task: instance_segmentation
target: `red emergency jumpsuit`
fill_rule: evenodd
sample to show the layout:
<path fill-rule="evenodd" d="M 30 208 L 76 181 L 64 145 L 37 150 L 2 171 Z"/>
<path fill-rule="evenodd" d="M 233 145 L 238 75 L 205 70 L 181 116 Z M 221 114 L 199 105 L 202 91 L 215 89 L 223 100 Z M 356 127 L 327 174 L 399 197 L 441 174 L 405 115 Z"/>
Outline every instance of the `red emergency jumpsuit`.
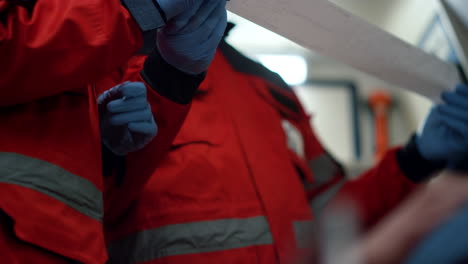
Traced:
<path fill-rule="evenodd" d="M 144 172 L 116 188 L 111 178 L 104 183 L 102 173 L 100 136 L 96 97 L 99 93 L 126 80 L 127 62 L 142 45 L 142 32 L 127 10 L 116 0 L 89 0 L 71 1 L 53 0 L 19 1 L 0 0 L 0 123 L 0 263 L 68 263 L 73 260 L 83 263 L 106 263 L 107 256 L 102 226 L 103 215 L 120 215 L 131 201 L 134 195 L 151 174 Z M 162 96 L 152 89 L 148 89 L 148 97 L 152 104 L 160 132 L 152 144 L 162 146 L 158 152 L 152 147 L 152 154 L 161 158 L 180 127 L 190 104 L 178 104 Z M 118 196 L 122 197 L 119 203 L 109 204 Z M 139 159 L 138 152 L 127 159 Z M 139 75 L 131 80 L 142 80 Z M 155 161 L 148 169 L 154 170 Z"/>
<path fill-rule="evenodd" d="M 108 250 L 111 264 L 124 263 L 218 264 L 239 263 L 289 263 L 291 257 L 309 246 L 314 218 L 309 206 L 320 207 L 321 199 L 332 197 L 345 178 L 339 165 L 324 149 L 310 128 L 309 118 L 292 92 L 278 76 L 244 57 L 227 44 L 223 42 L 192 105 L 191 110 L 166 159 L 155 172 L 149 183 L 125 218 L 108 232 L 111 242 Z M 396 150 L 391 150 L 378 166 L 368 172 L 360 180 L 345 187 L 346 192 L 358 194 L 369 222 L 379 218 L 405 197 L 415 185 L 400 172 L 396 159 Z M 303 141 L 303 147 L 292 144 L 290 138 L 299 135 Z M 138 171 L 133 171 L 131 175 L 138 175 Z"/>

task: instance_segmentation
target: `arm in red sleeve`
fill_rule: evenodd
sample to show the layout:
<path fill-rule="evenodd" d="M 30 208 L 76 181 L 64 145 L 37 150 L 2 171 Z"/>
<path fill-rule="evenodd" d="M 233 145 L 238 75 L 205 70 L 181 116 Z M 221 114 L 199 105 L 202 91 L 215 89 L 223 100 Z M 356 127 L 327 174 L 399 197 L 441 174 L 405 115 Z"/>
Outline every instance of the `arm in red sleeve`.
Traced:
<path fill-rule="evenodd" d="M 132 81 L 142 81 L 146 83 L 148 88 L 148 99 L 152 107 L 153 114 L 158 127 L 158 133 L 155 139 L 142 150 L 128 155 L 121 163 L 125 163 L 125 172 L 120 184 L 116 184 L 115 178 L 107 178 L 107 193 L 105 194 L 106 222 L 112 222 L 119 218 L 124 213 L 139 194 L 147 182 L 156 170 L 168 152 L 186 117 L 190 108 L 190 103 L 193 96 L 200 84 L 204 79 L 204 74 L 194 76 L 186 74 L 176 69 L 165 62 L 155 50 L 146 60 L 140 74 L 141 66 L 131 69 L 131 73 L 124 79 Z M 141 65 L 143 56 L 135 62 Z"/>
<path fill-rule="evenodd" d="M 413 136 L 406 145 L 405 147 L 396 149 L 389 151 L 378 165 L 361 176 L 358 180 L 354 181 L 348 182 L 338 197 L 348 198 L 354 200 L 357 204 L 363 223 L 363 228 L 368 228 L 375 224 L 397 206 L 414 190 L 418 183 L 424 182 L 432 176 L 441 171 L 446 164 L 429 161 L 423 158 L 416 145 L 416 136 Z"/>
<path fill-rule="evenodd" d="M 357 207 L 360 218 L 362 222 L 363 228 L 369 228 L 377 222 L 394 208 L 411 193 L 417 185 L 406 176 L 400 168 L 397 159 L 397 155 L 398 149 L 393 149 L 386 154 L 379 164 L 359 177 L 357 180 L 353 180 L 346 183 L 338 195 L 338 199 L 351 199 Z"/>
<path fill-rule="evenodd" d="M 404 260 L 411 251 L 433 230 L 452 217 L 457 210 L 465 205 L 468 197 L 468 178 L 463 173 L 445 172 L 430 183 L 422 186 L 401 205 L 362 238 L 359 243 L 353 245 L 355 253 L 361 254 L 361 258 L 365 263 L 372 264 L 381 264 L 406 263 Z M 433 263 L 446 263 L 442 261 Z"/>
<path fill-rule="evenodd" d="M 27 102 L 66 91 L 78 89 L 89 83 L 97 80 L 104 75 L 121 66 L 142 46 L 142 31 L 137 23 L 119 0 L 86 0 L 74 1 L 54 0 L 18 1 L 0 0 L 0 59 L 0 87 L 2 91 L 0 106 L 10 105 Z"/>

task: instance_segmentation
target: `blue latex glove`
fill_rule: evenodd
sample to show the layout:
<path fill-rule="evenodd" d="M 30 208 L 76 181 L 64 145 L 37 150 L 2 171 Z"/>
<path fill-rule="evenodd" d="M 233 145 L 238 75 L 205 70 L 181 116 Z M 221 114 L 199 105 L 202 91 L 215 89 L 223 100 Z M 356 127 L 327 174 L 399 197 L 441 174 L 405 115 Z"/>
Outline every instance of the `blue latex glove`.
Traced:
<path fill-rule="evenodd" d="M 199 8 L 200 4 L 205 0 L 157 0 L 158 3 L 161 8 L 164 12 L 165 16 L 168 21 L 187 10 L 195 9 Z"/>
<path fill-rule="evenodd" d="M 195 75 L 206 71 L 214 57 L 216 49 L 224 34 L 227 23 L 226 0 L 203 0 L 198 2 L 198 8 L 192 8 L 177 16 L 158 32 L 157 45 L 160 53 L 164 60 L 171 65 L 184 72 Z"/>
<path fill-rule="evenodd" d="M 467 158 L 468 156 L 468 86 L 464 85 L 458 85 L 454 91 L 446 92 L 442 93 L 442 98 L 445 103 L 439 104 L 433 108 L 427 118 L 422 130 L 418 135 L 417 140 L 417 145 L 420 152 L 423 157 L 428 160 L 438 162 L 444 162 L 450 167 Z"/>
<path fill-rule="evenodd" d="M 448 264 L 467 263 L 468 259 L 468 206 L 466 206 L 452 218 L 437 229 L 426 238 L 410 255 L 405 264 Z"/>
<path fill-rule="evenodd" d="M 152 112 L 146 96 L 146 88 L 144 84 L 140 82 L 127 82 L 116 86 L 108 90 L 99 96 L 98 100 L 100 116 L 101 135 L 103 144 L 115 154 L 122 156 L 141 149 L 153 139 L 157 133 L 157 126 L 154 120 Z"/>

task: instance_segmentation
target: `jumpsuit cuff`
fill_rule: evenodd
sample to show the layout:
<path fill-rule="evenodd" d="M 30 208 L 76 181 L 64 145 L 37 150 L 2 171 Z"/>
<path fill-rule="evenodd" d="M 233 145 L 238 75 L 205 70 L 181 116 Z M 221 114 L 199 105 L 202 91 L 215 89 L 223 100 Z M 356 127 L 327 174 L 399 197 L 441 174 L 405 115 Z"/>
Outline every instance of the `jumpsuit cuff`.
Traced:
<path fill-rule="evenodd" d="M 181 71 L 166 62 L 159 53 L 158 49 L 154 49 L 146 60 L 141 74 L 143 78 L 156 92 L 170 100 L 179 104 L 186 104 L 190 103 L 198 88 L 205 78 L 206 72 L 201 73 L 196 75 L 192 75 Z"/>
<path fill-rule="evenodd" d="M 121 0 L 122 4 L 126 7 L 139 26 L 143 33 L 143 46 L 138 53 L 143 54 L 149 54 L 153 50 L 156 45 L 156 34 L 158 29 L 162 27 L 166 24 L 166 17 L 164 12 L 159 5 L 156 0 Z"/>
<path fill-rule="evenodd" d="M 412 181 L 417 183 L 425 181 L 429 179 L 436 173 L 444 169 L 446 166 L 445 162 L 436 162 L 425 159 L 421 154 L 417 147 L 416 140 L 416 135 L 413 135 L 405 147 L 398 150 L 396 154 L 397 161 L 400 168 L 406 177 Z"/>

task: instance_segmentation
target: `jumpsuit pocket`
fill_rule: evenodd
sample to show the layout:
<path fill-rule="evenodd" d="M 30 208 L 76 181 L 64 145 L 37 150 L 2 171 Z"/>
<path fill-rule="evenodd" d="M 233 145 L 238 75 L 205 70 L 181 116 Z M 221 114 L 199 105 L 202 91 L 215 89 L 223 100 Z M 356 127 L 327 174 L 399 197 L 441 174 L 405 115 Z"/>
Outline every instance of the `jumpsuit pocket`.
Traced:
<path fill-rule="evenodd" d="M 210 105 L 201 105 L 199 101 L 194 101 L 191 109 L 179 133 L 174 140 L 173 147 L 176 148 L 187 145 L 196 144 L 203 144 L 211 146 L 221 145 L 226 136 L 230 125 L 226 116 L 220 111 L 216 111 L 216 109 Z"/>
<path fill-rule="evenodd" d="M 209 219 L 211 215 L 223 217 L 232 205 L 232 195 L 228 192 L 231 188 L 227 175 L 225 175 L 226 167 L 231 165 L 226 163 L 226 154 L 225 141 L 229 141 L 229 123 L 222 114 L 213 110 L 210 104 L 200 105 L 200 101 L 195 100 L 189 113 L 179 133 L 176 137 L 168 154 L 157 170 L 145 189 L 141 202 L 145 206 L 150 208 L 148 213 L 151 218 L 169 219 L 173 222 L 184 221 L 188 219 Z"/>
<path fill-rule="evenodd" d="M 7 215 L 4 211 L 0 210 L 0 252 L 2 252 L 1 259 L 1 263 L 39 263 L 62 264 L 74 263 L 72 260 L 59 255 L 38 246 L 22 240 L 15 234 L 14 227 L 15 224 L 13 219 Z"/>

